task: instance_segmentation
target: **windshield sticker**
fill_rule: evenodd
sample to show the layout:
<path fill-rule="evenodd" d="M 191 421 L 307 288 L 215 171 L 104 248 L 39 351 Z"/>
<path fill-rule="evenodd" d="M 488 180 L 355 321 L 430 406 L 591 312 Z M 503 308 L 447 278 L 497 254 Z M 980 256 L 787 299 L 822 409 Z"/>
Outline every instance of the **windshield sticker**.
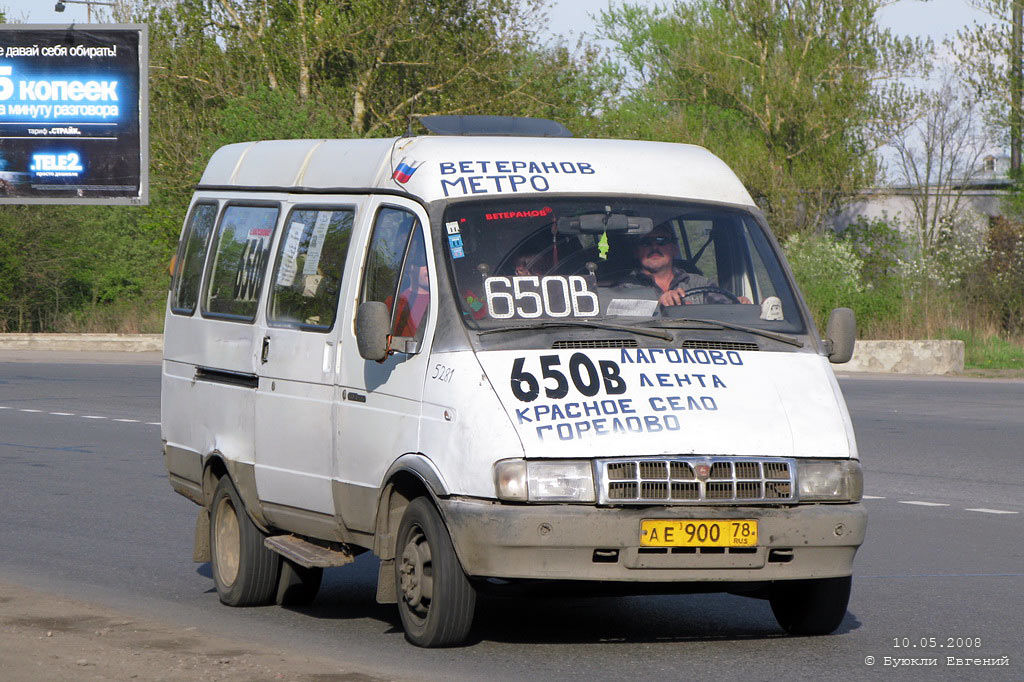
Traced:
<path fill-rule="evenodd" d="M 460 227 L 458 221 L 450 221 L 445 223 L 447 234 L 452 235 L 456 234 L 460 234 Z"/>
<path fill-rule="evenodd" d="M 634 299 L 612 299 L 609 303 L 606 309 L 606 315 L 636 316 L 643 317 L 653 317 L 659 304 L 658 300 Z"/>
<path fill-rule="evenodd" d="M 461 236 L 460 234 L 450 234 L 448 236 L 449 248 L 453 259 L 461 258 L 465 256 L 464 248 Z"/>
<path fill-rule="evenodd" d="M 413 175 L 423 162 L 410 161 L 408 164 L 404 156 L 399 162 L 393 174 L 393 179 L 402 184 L 406 183 L 411 179 Z"/>
<path fill-rule="evenodd" d="M 567 317 L 591 317 L 599 315 L 599 303 L 597 294 L 590 290 L 586 277 L 575 275 L 571 276 L 547 276 L 542 278 L 537 276 L 489 277 L 484 280 L 487 311 L 491 319 L 505 319 L 516 318 L 529 319 L 544 316 L 556 318 Z"/>
<path fill-rule="evenodd" d="M 549 177 L 560 175 L 595 175 L 596 171 L 590 162 L 566 161 L 515 161 L 476 160 L 472 161 L 439 161 L 441 188 L 445 196 L 494 193 L 545 192 L 550 189 Z"/>
<path fill-rule="evenodd" d="M 503 212 L 489 213 L 485 214 L 485 219 L 488 221 L 524 218 L 545 217 L 549 215 L 553 212 L 552 208 L 546 206 L 540 209 Z"/>
<path fill-rule="evenodd" d="M 625 433 L 651 433 L 680 431 L 685 413 L 718 411 L 733 379 L 723 370 L 668 368 L 665 364 L 743 366 L 742 356 L 735 351 L 672 349 L 622 350 L 620 360 L 595 358 L 578 351 L 567 357 L 562 354 L 514 357 L 508 370 L 510 392 L 519 405 L 514 405 L 512 413 L 517 426 L 533 430 L 539 441 L 572 441 Z"/>

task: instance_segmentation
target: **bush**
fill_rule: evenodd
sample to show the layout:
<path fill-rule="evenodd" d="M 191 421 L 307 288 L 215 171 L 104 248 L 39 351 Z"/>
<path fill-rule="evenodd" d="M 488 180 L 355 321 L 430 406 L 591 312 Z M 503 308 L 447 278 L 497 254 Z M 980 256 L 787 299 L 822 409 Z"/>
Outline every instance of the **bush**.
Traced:
<path fill-rule="evenodd" d="M 804 236 L 793 234 L 785 241 L 784 248 L 795 277 L 819 328 L 823 329 L 831 310 L 836 307 L 852 307 L 857 312 L 857 305 L 864 290 L 860 275 L 863 263 L 850 244 L 836 240 L 829 232 L 822 235 Z"/>
<path fill-rule="evenodd" d="M 989 287 L 990 303 L 1000 328 L 1008 334 L 1024 334 L 1024 223 L 1013 221 L 1003 218 L 997 218 L 991 221 L 987 238 L 988 251 L 984 269 Z"/>

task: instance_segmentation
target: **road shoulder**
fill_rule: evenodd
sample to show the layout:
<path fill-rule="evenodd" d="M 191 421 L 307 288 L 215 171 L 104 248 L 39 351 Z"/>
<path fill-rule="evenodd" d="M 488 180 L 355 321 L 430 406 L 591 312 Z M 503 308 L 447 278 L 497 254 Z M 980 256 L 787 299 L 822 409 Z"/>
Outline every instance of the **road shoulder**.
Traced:
<path fill-rule="evenodd" d="M 46 680 L 164 680 L 168 682 L 207 680 L 250 682 L 268 680 L 374 682 L 386 679 L 367 672 L 342 666 L 336 661 L 255 646 L 250 643 L 202 631 L 195 627 L 178 627 L 76 600 L 28 589 L 14 583 L 0 582 L 0 676 L 7 682 Z"/>

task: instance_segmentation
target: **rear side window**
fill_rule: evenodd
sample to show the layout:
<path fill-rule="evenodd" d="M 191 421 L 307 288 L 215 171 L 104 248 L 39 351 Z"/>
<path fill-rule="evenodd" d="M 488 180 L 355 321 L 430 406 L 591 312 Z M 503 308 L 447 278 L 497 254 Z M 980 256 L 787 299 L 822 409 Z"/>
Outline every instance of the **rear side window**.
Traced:
<path fill-rule="evenodd" d="M 360 301 L 378 301 L 386 303 L 391 314 L 393 336 L 422 340 L 424 322 L 429 305 L 429 278 L 423 234 L 416 216 L 404 210 L 383 208 L 378 215 L 371 241 Z"/>
<path fill-rule="evenodd" d="M 203 312 L 215 316 L 249 322 L 254 320 L 269 258 L 269 252 L 279 211 L 278 206 L 248 206 L 230 205 L 224 210 L 217 235 L 216 248 L 209 270 L 203 308 Z"/>
<path fill-rule="evenodd" d="M 296 209 L 286 221 L 278 252 L 268 307 L 268 321 L 275 326 L 290 326 L 317 331 L 327 331 L 333 326 L 342 282 L 342 276 L 351 236 L 354 213 L 352 209 Z"/>
<path fill-rule="evenodd" d="M 198 204 L 194 208 L 184 234 L 180 251 L 177 258 L 172 288 L 171 309 L 176 314 L 190 315 L 194 312 L 198 298 L 203 264 L 210 236 L 214 228 L 217 210 L 216 204 Z"/>

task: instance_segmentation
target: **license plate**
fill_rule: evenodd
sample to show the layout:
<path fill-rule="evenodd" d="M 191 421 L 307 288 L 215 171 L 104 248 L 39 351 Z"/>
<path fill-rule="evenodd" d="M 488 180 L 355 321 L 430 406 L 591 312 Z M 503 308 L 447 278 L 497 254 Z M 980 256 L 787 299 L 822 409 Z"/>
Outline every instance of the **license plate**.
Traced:
<path fill-rule="evenodd" d="M 641 520 L 641 546 L 668 547 L 756 547 L 758 524 L 756 520 L 742 519 L 718 520 L 684 519 L 680 520 Z"/>

